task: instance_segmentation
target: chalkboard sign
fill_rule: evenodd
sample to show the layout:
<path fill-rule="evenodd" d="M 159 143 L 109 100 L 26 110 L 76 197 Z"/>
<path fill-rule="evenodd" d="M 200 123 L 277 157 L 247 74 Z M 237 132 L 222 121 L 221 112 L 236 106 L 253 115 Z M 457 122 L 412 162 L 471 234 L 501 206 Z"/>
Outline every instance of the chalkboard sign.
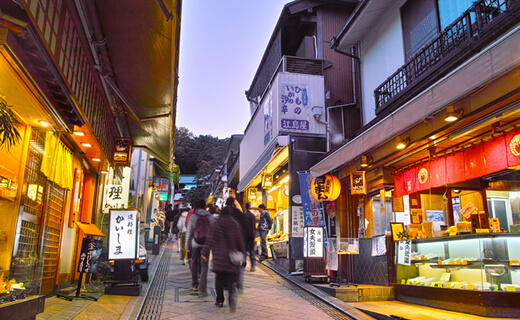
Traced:
<path fill-rule="evenodd" d="M 91 273 L 96 273 L 99 263 L 100 256 L 102 251 L 103 241 L 101 240 L 96 240 L 90 237 L 88 237 L 83 239 L 80 257 L 78 265 L 78 272 Z"/>

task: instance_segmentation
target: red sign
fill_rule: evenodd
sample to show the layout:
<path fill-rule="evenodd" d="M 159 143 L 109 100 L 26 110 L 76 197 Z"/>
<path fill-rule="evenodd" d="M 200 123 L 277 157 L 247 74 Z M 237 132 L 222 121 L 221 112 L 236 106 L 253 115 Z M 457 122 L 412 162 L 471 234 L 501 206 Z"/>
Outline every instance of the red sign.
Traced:
<path fill-rule="evenodd" d="M 409 194 L 415 192 L 416 184 L 416 172 L 415 167 L 414 167 L 407 169 L 404 173 L 404 188 L 405 194 Z"/>
<path fill-rule="evenodd" d="M 500 137 L 492 139 L 484 143 L 483 147 L 484 149 L 484 155 L 486 166 L 486 174 L 496 172 L 507 168 L 507 156 L 503 156 L 507 154 L 505 139 L 502 135 Z"/>
<path fill-rule="evenodd" d="M 508 167 L 512 167 L 520 165 L 520 132 L 517 130 L 515 130 L 507 134 L 505 138 L 506 142 L 507 165 Z"/>
<path fill-rule="evenodd" d="M 460 151 L 454 152 L 446 156 L 446 183 L 453 183 L 460 182 L 465 180 L 465 171 L 464 157 L 464 153 Z"/>
<path fill-rule="evenodd" d="M 465 175 L 465 180 L 468 180 L 480 177 L 486 174 L 486 163 L 484 159 L 484 150 L 483 145 L 481 142 L 480 144 L 470 147 L 464 150 Z"/>
<path fill-rule="evenodd" d="M 430 176 L 430 162 L 428 161 L 416 166 L 416 173 L 417 177 L 416 182 L 416 191 L 426 190 L 430 188 L 431 181 Z"/>
<path fill-rule="evenodd" d="M 431 184 L 430 184 L 432 188 L 433 188 L 446 185 L 446 157 L 442 156 L 444 157 L 438 157 L 430 162 L 430 176 Z"/>

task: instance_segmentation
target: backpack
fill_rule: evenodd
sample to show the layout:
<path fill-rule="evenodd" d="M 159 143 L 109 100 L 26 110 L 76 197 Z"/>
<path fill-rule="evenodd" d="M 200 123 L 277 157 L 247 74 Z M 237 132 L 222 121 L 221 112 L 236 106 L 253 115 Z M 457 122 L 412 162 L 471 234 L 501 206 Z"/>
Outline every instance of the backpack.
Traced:
<path fill-rule="evenodd" d="M 209 232 L 210 226 L 208 215 L 204 215 L 202 216 L 198 216 L 198 218 L 195 224 L 193 234 L 193 238 L 197 244 L 201 245 L 204 244 L 204 243 Z"/>

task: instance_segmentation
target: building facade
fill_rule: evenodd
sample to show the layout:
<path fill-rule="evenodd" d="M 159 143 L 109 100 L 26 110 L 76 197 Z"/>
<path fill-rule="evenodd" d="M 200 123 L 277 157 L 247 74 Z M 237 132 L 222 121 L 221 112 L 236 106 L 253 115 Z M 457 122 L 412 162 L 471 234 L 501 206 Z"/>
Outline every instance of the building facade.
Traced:
<path fill-rule="evenodd" d="M 237 191 L 243 195 L 242 200 L 251 202 L 254 210 L 261 204 L 265 204 L 275 222 L 270 233 L 280 239 L 271 251 L 276 261 L 288 270 L 294 271 L 303 264 L 303 214 L 302 203 L 298 199 L 299 191 L 298 172 L 308 170 L 327 150 L 329 144 L 333 145 L 344 141 L 361 126 L 361 119 L 353 90 L 344 90 L 353 87 L 353 62 L 340 54 L 327 49 L 329 42 L 335 31 L 343 25 L 345 17 L 352 11 L 357 1 L 294 1 L 285 5 L 252 83 L 246 95 L 250 103 L 251 117 L 240 146 L 240 165 Z M 334 126 L 334 130 L 327 129 Z"/>
<path fill-rule="evenodd" d="M 512 53 L 518 51 L 518 1 L 362 1 L 346 24 L 333 39 L 331 47 L 336 51 L 350 52 L 351 48 L 356 47 L 360 69 L 363 127 L 355 137 L 332 151 L 311 169 L 311 175 L 334 174 L 342 180 L 344 191 L 337 202 L 340 236 L 359 239 L 360 256 L 343 258 L 343 274 L 352 271 L 348 281 L 358 283 L 395 285 L 395 299 L 490 316 L 519 316 L 514 301 L 516 294 L 514 289 L 520 286 L 516 264 L 518 236 L 518 191 L 516 142 L 519 108 L 518 55 Z M 403 253 L 399 251 L 402 236 L 413 239 L 411 251 L 418 253 L 419 263 L 402 264 Z M 371 254 L 372 244 L 378 236 L 394 237 L 395 241 L 386 240 L 389 257 L 378 257 Z M 454 304 L 454 288 L 460 289 L 455 294 L 468 298 L 464 304 Z M 463 265 L 451 270 L 450 264 Z M 413 282 L 420 277 L 425 281 Z"/>
<path fill-rule="evenodd" d="M 143 105 L 143 96 L 122 93 L 132 85 L 124 72 L 129 66 L 121 66 L 122 61 L 111 64 L 118 51 L 117 43 L 107 38 L 117 37 L 117 28 L 113 25 L 124 21 L 128 16 L 106 18 L 104 10 L 118 5 L 108 1 L 104 7 L 94 1 L 4 1 L 0 6 L 0 112 L 18 120 L 19 124 L 2 121 L 3 134 L 12 126 L 18 129 L 19 139 L 3 145 L 0 151 L 0 204 L 2 208 L 0 238 L 0 271 L 4 279 L 14 279 L 25 284 L 28 295 L 50 295 L 56 293 L 60 286 L 78 279 L 78 258 L 84 236 L 77 223 L 88 223 L 102 228 L 102 202 L 106 184 L 121 184 L 123 179 L 122 166 L 129 166 L 132 147 L 143 145 L 143 129 L 157 121 L 165 123 L 166 131 L 158 135 L 157 142 L 165 153 L 155 152 L 153 144 L 149 151 L 161 159 L 167 169 L 170 163 L 170 128 L 175 100 L 176 77 L 170 76 L 176 69 L 180 15 L 180 1 L 171 1 L 167 7 L 173 12 L 167 20 L 158 4 L 143 5 L 141 14 L 144 22 L 156 20 L 151 32 L 155 33 L 159 24 L 163 35 L 170 34 L 157 42 L 165 45 L 166 69 L 161 89 L 149 92 L 169 96 L 168 101 L 161 101 L 162 110 L 154 108 L 133 109 L 135 118 L 128 121 L 131 106 Z M 144 119 L 158 114 L 162 117 L 152 118 L 144 125 Z M 134 59 L 146 56 L 158 60 L 148 53 Z M 124 100 L 134 98 L 135 105 Z M 135 125 L 129 127 L 128 122 L 137 121 Z"/>

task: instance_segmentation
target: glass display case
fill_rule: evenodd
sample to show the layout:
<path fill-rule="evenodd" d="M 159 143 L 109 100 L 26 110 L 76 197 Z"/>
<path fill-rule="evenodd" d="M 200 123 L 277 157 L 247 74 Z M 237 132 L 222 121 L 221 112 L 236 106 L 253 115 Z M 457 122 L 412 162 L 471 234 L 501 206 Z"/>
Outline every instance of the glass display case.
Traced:
<path fill-rule="evenodd" d="M 416 240 L 412 242 L 411 262 L 409 266 L 400 264 L 397 265 L 397 283 L 400 284 L 474 290 L 520 292 L 520 235 L 465 235 L 455 237 L 432 239 Z"/>
<path fill-rule="evenodd" d="M 490 310 L 497 310 L 497 306 L 506 311 L 515 306 L 520 294 L 520 234 L 500 233 L 502 234 L 471 234 L 448 237 L 413 240 L 410 252 L 396 250 L 396 296 L 398 300 L 407 301 L 414 300 L 415 303 L 457 310 L 456 301 L 479 307 L 463 311 L 476 314 L 489 315 Z M 408 255 L 406 259 L 399 257 L 400 253 Z M 520 310 L 516 310 L 514 314 L 519 314 Z"/>

